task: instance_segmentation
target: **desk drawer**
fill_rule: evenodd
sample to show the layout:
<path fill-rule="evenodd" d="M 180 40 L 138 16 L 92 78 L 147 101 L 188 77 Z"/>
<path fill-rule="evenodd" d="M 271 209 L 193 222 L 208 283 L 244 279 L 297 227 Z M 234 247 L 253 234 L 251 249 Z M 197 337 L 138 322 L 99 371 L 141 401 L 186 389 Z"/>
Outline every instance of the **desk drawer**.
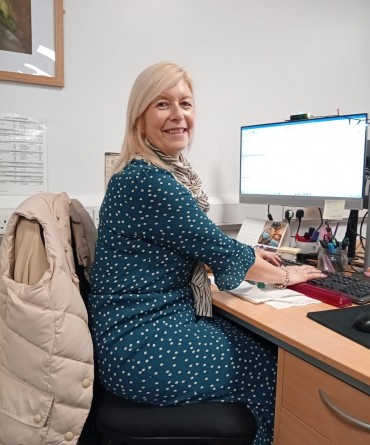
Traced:
<path fill-rule="evenodd" d="M 281 423 L 283 426 L 280 430 L 279 444 L 286 445 L 333 445 L 333 443 L 314 430 L 305 423 L 296 417 L 291 413 L 283 408 L 281 410 Z"/>
<path fill-rule="evenodd" d="M 281 406 L 323 436 L 336 445 L 370 445 L 370 396 L 356 389 L 310 364 L 285 351 L 283 365 L 283 378 Z M 367 423 L 368 429 L 357 425 L 350 420 L 346 420 L 323 401 L 322 397 L 326 398 L 329 403 L 352 418 Z M 284 430 L 284 422 L 282 418 L 280 428 Z"/>

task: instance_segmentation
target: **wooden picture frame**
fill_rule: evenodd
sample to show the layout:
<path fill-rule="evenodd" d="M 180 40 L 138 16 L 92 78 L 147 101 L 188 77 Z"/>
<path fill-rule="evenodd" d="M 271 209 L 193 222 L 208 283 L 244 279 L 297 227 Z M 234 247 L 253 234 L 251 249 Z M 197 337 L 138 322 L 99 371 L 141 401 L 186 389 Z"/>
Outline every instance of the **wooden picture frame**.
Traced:
<path fill-rule="evenodd" d="M 0 80 L 53 86 L 60 87 L 64 87 L 64 57 L 63 34 L 63 0 L 30 0 L 30 10 L 31 14 L 30 21 L 32 29 L 32 33 L 30 33 L 31 49 L 28 53 L 17 50 L 12 52 L 12 48 L 3 50 L 6 43 L 5 39 L 0 49 Z M 10 5 L 12 0 L 7 0 Z"/>

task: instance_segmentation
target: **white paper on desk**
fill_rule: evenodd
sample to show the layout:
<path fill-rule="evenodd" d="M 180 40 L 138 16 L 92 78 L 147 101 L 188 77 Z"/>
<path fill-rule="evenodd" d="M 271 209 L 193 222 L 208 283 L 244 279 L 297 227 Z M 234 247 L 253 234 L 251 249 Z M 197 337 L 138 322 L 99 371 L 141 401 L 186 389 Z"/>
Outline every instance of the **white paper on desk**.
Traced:
<path fill-rule="evenodd" d="M 285 299 L 273 300 L 267 301 L 264 303 L 276 309 L 283 309 L 295 306 L 302 306 L 312 304 L 316 304 L 321 303 L 321 301 L 306 296 L 302 294 L 300 296 L 292 297 L 288 297 Z"/>
<path fill-rule="evenodd" d="M 294 306 L 300 306 L 309 304 L 320 303 L 320 301 L 314 299 L 306 296 L 298 292 L 288 289 L 277 289 L 271 285 L 266 285 L 266 287 L 262 289 L 258 288 L 257 286 L 246 281 L 243 281 L 236 289 L 225 291 L 255 304 L 261 303 L 265 303 L 277 309 L 287 308 Z M 214 277 L 211 275 L 210 279 L 213 285 L 214 283 Z"/>

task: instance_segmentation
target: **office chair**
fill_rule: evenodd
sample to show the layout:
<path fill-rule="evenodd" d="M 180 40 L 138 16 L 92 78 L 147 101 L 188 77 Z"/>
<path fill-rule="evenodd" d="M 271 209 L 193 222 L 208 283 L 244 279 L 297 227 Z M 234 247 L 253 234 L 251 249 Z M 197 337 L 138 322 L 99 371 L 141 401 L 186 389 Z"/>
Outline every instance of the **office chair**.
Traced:
<path fill-rule="evenodd" d="M 237 403 L 206 402 L 183 406 L 162 407 L 131 402 L 116 396 L 102 388 L 100 384 L 96 382 L 94 396 L 91 411 L 80 438 L 79 445 L 100 445 L 171 444 L 175 445 L 188 444 L 220 444 L 251 445 L 256 433 L 256 421 L 252 413 L 246 405 Z"/>

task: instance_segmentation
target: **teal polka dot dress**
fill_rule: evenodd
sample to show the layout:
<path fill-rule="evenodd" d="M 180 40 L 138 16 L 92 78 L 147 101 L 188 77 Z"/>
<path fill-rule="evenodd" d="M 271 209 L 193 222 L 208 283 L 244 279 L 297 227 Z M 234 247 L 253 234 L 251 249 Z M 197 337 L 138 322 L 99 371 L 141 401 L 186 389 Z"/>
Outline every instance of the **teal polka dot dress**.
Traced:
<path fill-rule="evenodd" d="M 254 445 L 266 445 L 272 443 L 276 373 L 276 352 L 274 347 L 253 334 L 216 314 L 212 318 L 196 316 L 190 283 L 195 260 L 202 261 L 212 269 L 217 286 L 222 290 L 232 289 L 240 284 L 255 258 L 253 249 L 226 236 L 198 206 L 188 189 L 181 184 L 167 171 L 140 160 L 135 160 L 110 180 L 101 208 L 98 239 L 91 277 L 91 293 L 88 300 L 91 327 L 95 348 L 99 377 L 106 389 L 117 395 L 137 402 L 161 405 L 188 404 L 208 400 L 246 403 L 255 414 L 259 426 Z"/>

